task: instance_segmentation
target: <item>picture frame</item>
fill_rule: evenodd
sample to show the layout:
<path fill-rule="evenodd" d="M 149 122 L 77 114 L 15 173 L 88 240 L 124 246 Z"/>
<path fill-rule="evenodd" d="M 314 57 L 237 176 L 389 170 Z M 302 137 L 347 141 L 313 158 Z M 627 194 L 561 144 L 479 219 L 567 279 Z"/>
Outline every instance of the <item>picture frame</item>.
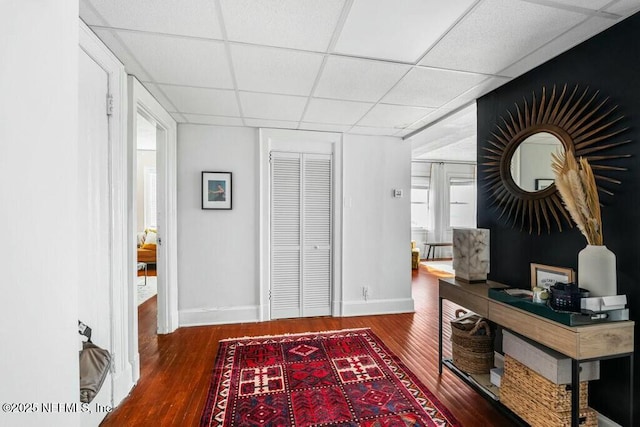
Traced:
<path fill-rule="evenodd" d="M 232 172 L 220 172 L 202 171 L 201 188 L 202 210 L 215 209 L 229 210 L 232 209 Z"/>
<path fill-rule="evenodd" d="M 537 287 L 549 290 L 552 285 L 559 282 L 562 283 L 569 283 L 573 282 L 575 273 L 573 269 L 569 268 L 546 265 L 541 264 L 531 263 L 531 289 Z"/>
<path fill-rule="evenodd" d="M 550 186 L 550 185 L 554 184 L 554 179 L 550 179 L 539 178 L 535 179 L 535 190 L 538 191 L 543 190 Z"/>

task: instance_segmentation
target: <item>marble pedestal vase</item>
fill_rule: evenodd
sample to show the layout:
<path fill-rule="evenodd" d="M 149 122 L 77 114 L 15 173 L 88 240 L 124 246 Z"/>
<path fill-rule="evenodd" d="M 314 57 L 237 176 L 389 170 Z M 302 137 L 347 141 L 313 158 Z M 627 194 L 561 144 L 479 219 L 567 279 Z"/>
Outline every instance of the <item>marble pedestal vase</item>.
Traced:
<path fill-rule="evenodd" d="M 479 282 L 486 281 L 490 268 L 490 258 L 489 243 L 490 231 L 487 229 L 453 229 L 453 268 L 457 279 L 469 282 Z"/>
<path fill-rule="evenodd" d="M 579 287 L 588 290 L 590 297 L 617 295 L 616 255 L 604 245 L 588 245 L 578 253 L 578 283 Z"/>

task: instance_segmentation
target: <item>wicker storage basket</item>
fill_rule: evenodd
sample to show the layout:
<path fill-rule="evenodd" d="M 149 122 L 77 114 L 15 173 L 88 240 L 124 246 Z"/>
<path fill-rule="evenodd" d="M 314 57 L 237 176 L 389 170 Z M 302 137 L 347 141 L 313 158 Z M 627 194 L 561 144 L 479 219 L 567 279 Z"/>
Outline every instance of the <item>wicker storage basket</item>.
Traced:
<path fill-rule="evenodd" d="M 568 385 L 557 385 L 543 377 L 511 357 L 505 354 L 503 379 L 501 379 L 500 396 L 500 401 L 533 427 L 571 427 L 571 390 L 567 390 Z M 597 427 L 597 413 L 588 406 L 588 383 L 583 381 L 580 385 L 580 415 L 581 419 L 580 426 L 587 427 Z"/>
<path fill-rule="evenodd" d="M 478 315 L 471 313 L 466 313 L 464 310 L 458 309 L 455 314 L 457 318 L 451 321 L 451 325 L 452 335 L 451 334 L 453 362 L 458 368 L 466 372 L 481 374 L 489 373 L 494 363 L 494 358 L 493 337 L 488 323 Z"/>

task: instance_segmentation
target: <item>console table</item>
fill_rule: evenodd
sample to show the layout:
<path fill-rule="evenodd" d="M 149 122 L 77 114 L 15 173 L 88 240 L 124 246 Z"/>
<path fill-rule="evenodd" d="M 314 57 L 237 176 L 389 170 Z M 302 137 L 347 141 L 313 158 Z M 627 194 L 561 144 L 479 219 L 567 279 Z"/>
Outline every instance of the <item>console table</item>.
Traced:
<path fill-rule="evenodd" d="M 630 399 L 629 426 L 633 426 L 633 362 L 634 340 L 634 321 L 605 322 L 588 325 L 571 327 L 489 298 L 488 293 L 489 288 L 507 288 L 504 284 L 490 281 L 479 283 L 469 283 L 451 278 L 440 278 L 439 283 L 439 375 L 444 364 L 442 353 L 442 304 L 445 299 L 466 308 L 491 321 L 567 356 L 572 359 L 572 390 L 579 390 L 579 368 L 580 362 L 622 357 L 628 357 L 630 369 L 629 380 Z M 579 427 L 579 393 L 572 392 L 572 427 Z"/>

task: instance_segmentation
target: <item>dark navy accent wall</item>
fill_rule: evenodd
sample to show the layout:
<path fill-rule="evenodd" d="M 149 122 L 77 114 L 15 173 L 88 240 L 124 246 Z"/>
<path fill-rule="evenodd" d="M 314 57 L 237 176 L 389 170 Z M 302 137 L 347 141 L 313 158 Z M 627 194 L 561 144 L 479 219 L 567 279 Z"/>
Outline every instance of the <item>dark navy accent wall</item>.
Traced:
<path fill-rule="evenodd" d="M 514 103 L 523 104 L 523 96 L 530 102 L 532 92 L 536 92 L 538 100 L 542 85 L 549 89 L 554 85 L 561 87 L 566 83 L 572 88 L 577 84 L 582 88 L 590 87 L 590 93 L 600 90 L 599 100 L 610 96 L 609 106 L 618 105 L 618 115 L 626 116 L 619 126 L 631 128 L 615 140 L 631 139 L 632 142 L 606 152 L 632 154 L 631 158 L 610 163 L 630 170 L 607 175 L 623 180 L 621 185 L 606 185 L 615 194 L 614 198 L 601 195 L 604 236 L 604 243 L 617 255 L 618 294 L 627 294 L 631 320 L 640 321 L 640 17 L 639 13 L 479 99 L 477 105 L 478 131 L 478 227 L 491 229 L 491 268 L 490 279 L 518 287 L 530 288 L 530 262 L 577 268 L 577 255 L 587 242 L 577 229 L 563 222 L 563 232 L 553 229 L 549 235 L 544 230 L 540 236 L 520 230 L 519 224 L 514 227 L 503 217 L 498 219 L 500 212 L 489 205 L 492 201 L 482 187 L 485 175 L 482 165 L 486 146 L 501 117 L 508 115 L 507 110 L 515 111 Z M 621 358 L 601 363 L 602 379 L 590 385 L 590 405 L 618 423 L 626 425 L 628 403 L 628 363 Z M 636 369 L 634 399 L 636 408 L 640 405 L 640 369 Z M 636 325 L 635 352 L 640 355 L 640 324 Z M 640 426 L 640 411 L 636 411 L 635 422 Z"/>

